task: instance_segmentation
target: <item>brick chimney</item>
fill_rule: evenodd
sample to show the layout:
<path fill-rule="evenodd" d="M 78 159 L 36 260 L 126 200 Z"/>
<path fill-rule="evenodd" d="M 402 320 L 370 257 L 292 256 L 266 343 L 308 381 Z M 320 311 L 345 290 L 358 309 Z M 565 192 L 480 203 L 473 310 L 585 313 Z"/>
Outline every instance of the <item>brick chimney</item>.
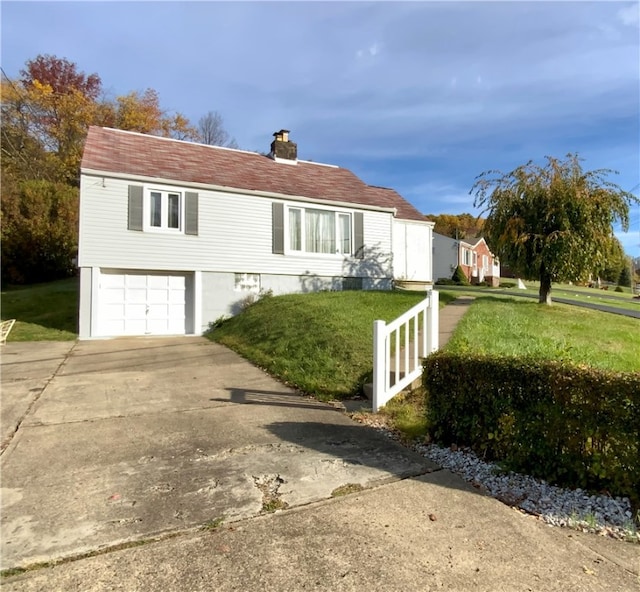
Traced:
<path fill-rule="evenodd" d="M 284 162 L 290 164 L 297 164 L 297 144 L 290 141 L 289 138 L 289 130 L 283 129 L 273 134 L 275 138 L 271 145 L 270 157 L 277 162 Z"/>

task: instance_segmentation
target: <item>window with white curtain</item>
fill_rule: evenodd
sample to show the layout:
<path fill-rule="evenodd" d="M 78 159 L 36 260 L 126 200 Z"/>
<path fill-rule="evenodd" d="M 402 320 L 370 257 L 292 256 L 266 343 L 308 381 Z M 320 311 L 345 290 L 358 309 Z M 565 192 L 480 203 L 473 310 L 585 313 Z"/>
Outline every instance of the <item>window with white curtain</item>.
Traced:
<path fill-rule="evenodd" d="M 329 254 L 352 254 L 352 227 L 351 214 L 330 210 L 314 208 L 289 208 L 289 250 L 294 251 Z"/>

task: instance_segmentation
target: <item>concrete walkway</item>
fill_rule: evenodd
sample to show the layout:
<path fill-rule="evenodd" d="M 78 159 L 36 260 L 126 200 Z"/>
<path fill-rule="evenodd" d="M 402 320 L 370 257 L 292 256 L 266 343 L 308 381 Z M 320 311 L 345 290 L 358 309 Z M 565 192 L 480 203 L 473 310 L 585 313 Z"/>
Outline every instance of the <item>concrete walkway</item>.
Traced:
<path fill-rule="evenodd" d="M 467 311 L 474 299 L 473 297 L 462 296 L 457 298 L 452 302 L 440 309 L 439 320 L 439 347 L 442 348 L 448 343 L 458 323 Z"/>

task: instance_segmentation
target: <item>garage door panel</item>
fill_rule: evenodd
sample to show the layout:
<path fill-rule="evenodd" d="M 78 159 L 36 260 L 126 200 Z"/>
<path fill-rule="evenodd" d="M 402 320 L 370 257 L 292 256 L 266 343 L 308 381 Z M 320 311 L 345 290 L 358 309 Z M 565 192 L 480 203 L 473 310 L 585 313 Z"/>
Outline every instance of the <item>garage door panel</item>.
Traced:
<path fill-rule="evenodd" d="M 180 321 L 176 319 L 171 319 L 169 323 L 168 332 L 167 334 L 178 334 L 184 331 L 184 320 Z"/>
<path fill-rule="evenodd" d="M 113 319 L 124 318 L 125 314 L 125 305 L 122 303 L 104 303 L 103 310 L 107 319 Z"/>
<path fill-rule="evenodd" d="M 126 296 L 126 301 L 129 303 L 140 303 L 146 305 L 147 299 L 147 292 L 146 288 L 128 288 Z"/>
<path fill-rule="evenodd" d="M 129 335 L 150 335 L 185 334 L 185 312 L 186 280 L 185 275 L 153 273 L 114 273 L 106 270 L 101 274 L 99 300 L 99 335 L 106 336 Z"/>
<path fill-rule="evenodd" d="M 124 302 L 125 298 L 125 292 L 124 288 L 108 288 L 104 290 L 104 302 L 107 304 L 120 304 Z"/>
<path fill-rule="evenodd" d="M 185 317 L 184 310 L 184 306 L 177 304 L 168 305 L 169 310 L 168 314 L 169 318 L 184 321 Z"/>
<path fill-rule="evenodd" d="M 125 307 L 124 318 L 132 320 L 144 320 L 147 314 L 147 307 L 146 303 L 134 303 L 128 302 Z"/>
<path fill-rule="evenodd" d="M 125 288 L 125 276 L 122 274 L 107 273 L 101 275 L 101 286 L 105 288 Z"/>
<path fill-rule="evenodd" d="M 152 275 L 148 275 L 147 278 L 147 287 L 151 289 L 166 289 L 169 284 L 169 276 Z"/>
<path fill-rule="evenodd" d="M 125 325 L 124 320 L 117 320 L 111 319 L 113 320 L 109 320 L 108 325 L 109 330 L 111 331 L 113 335 L 126 335 L 125 330 Z"/>
<path fill-rule="evenodd" d="M 147 320 L 143 318 L 144 319 L 127 319 L 124 325 L 123 335 L 129 335 L 133 336 L 138 335 L 145 335 L 147 330 L 147 326 L 148 324 Z"/>
<path fill-rule="evenodd" d="M 146 314 L 149 319 L 167 319 L 170 313 L 170 309 L 168 304 L 149 304 Z"/>
<path fill-rule="evenodd" d="M 175 289 L 184 290 L 185 288 L 185 276 L 169 276 L 168 278 L 169 280 L 168 285 L 171 289 Z"/>
<path fill-rule="evenodd" d="M 157 289 L 149 289 L 147 292 L 147 301 L 149 305 L 156 304 L 162 304 L 166 303 L 169 299 L 169 291 L 166 289 L 161 290 Z"/>
<path fill-rule="evenodd" d="M 126 276 L 126 286 L 131 289 L 136 288 L 146 290 L 147 286 L 147 280 L 148 276 L 144 275 L 134 275 L 130 274 Z"/>

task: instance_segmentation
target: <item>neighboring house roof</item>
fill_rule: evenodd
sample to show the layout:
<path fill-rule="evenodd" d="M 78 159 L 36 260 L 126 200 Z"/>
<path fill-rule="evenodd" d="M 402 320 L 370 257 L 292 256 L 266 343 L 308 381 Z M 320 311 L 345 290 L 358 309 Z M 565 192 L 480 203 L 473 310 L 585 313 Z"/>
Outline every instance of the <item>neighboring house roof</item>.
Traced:
<path fill-rule="evenodd" d="M 482 242 L 486 243 L 484 237 L 466 237 L 465 240 L 466 243 L 471 245 L 472 247 L 476 247 Z"/>
<path fill-rule="evenodd" d="M 277 162 L 262 154 L 164 138 L 132 132 L 91 126 L 89 130 L 81 166 L 83 169 L 160 178 L 188 183 L 199 183 L 231 188 L 274 193 L 284 195 L 396 209 L 398 218 L 425 221 L 424 216 L 408 202 L 392 189 L 369 186 L 349 170 L 335 166 L 299 161 L 294 164 Z"/>

